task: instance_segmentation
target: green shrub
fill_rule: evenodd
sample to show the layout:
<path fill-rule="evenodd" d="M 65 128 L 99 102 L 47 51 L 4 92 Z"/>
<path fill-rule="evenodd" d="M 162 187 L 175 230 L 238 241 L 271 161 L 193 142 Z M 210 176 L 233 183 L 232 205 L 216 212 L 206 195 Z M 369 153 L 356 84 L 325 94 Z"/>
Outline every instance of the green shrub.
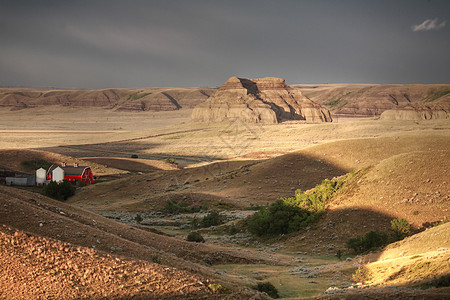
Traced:
<path fill-rule="evenodd" d="M 193 229 L 196 229 L 200 227 L 200 220 L 195 216 L 193 216 L 195 217 L 190 220 L 190 224 Z"/>
<path fill-rule="evenodd" d="M 296 231 L 304 227 L 318 219 L 325 210 L 327 204 L 330 201 L 349 179 L 355 176 L 356 172 L 352 171 L 345 176 L 331 180 L 325 179 L 313 189 L 306 192 L 299 189 L 295 191 L 295 197 L 286 197 L 278 199 L 267 207 L 261 207 L 258 211 L 248 222 L 248 228 L 251 233 L 259 236 L 284 234 Z"/>
<path fill-rule="evenodd" d="M 341 260 L 343 253 L 340 249 L 339 249 L 336 254 L 336 257 L 340 260 Z"/>
<path fill-rule="evenodd" d="M 357 253 L 361 253 L 367 251 L 386 245 L 388 240 L 388 235 L 384 232 L 370 231 L 363 237 L 359 236 L 352 238 L 347 241 L 347 247 L 354 250 Z"/>
<path fill-rule="evenodd" d="M 138 224 L 139 223 L 143 221 L 143 219 L 140 214 L 136 214 L 135 220 Z"/>
<path fill-rule="evenodd" d="M 137 154 L 133 154 L 132 153 L 131 158 L 136 159 L 138 158 L 138 155 Z"/>
<path fill-rule="evenodd" d="M 175 166 L 178 166 L 178 163 L 175 159 L 171 158 L 165 158 L 163 161 L 167 163 L 171 164 Z"/>
<path fill-rule="evenodd" d="M 205 216 L 204 216 L 200 222 L 200 226 L 204 228 L 213 226 L 217 226 L 224 223 L 224 217 L 220 215 L 217 211 L 213 211 L 211 212 Z"/>
<path fill-rule="evenodd" d="M 354 282 L 361 283 L 363 284 L 370 280 L 371 276 L 370 271 L 367 267 L 363 266 L 359 266 L 356 270 L 352 275 L 352 278 Z"/>
<path fill-rule="evenodd" d="M 236 224 L 232 224 L 231 227 L 228 228 L 227 233 L 230 235 L 234 235 L 238 233 L 239 231 L 239 229 L 234 225 Z"/>
<path fill-rule="evenodd" d="M 64 201 L 75 194 L 75 189 L 76 189 L 73 184 L 66 180 L 63 181 L 59 183 L 58 183 L 54 181 L 50 181 L 49 184 L 45 185 L 42 189 L 41 193 L 44 195 L 49 197 L 60 201 Z"/>
<path fill-rule="evenodd" d="M 401 219 L 395 219 L 391 220 L 391 229 L 394 233 L 394 239 L 397 240 L 401 240 L 410 235 L 411 234 L 410 230 L 410 226 L 407 220 L 403 218 L 399 218 Z"/>
<path fill-rule="evenodd" d="M 259 236 L 284 234 L 299 230 L 299 229 L 308 224 L 313 215 L 298 207 L 286 204 L 286 202 L 279 198 L 275 203 L 273 203 L 267 208 L 260 209 L 250 220 L 248 224 L 248 228 L 251 233 Z"/>
<path fill-rule="evenodd" d="M 278 291 L 274 285 L 272 283 L 268 282 L 261 282 L 257 284 L 257 285 L 254 289 L 261 292 L 264 292 L 273 298 L 278 298 L 280 297 Z"/>
<path fill-rule="evenodd" d="M 201 243 L 205 242 L 204 238 L 203 237 L 200 233 L 193 231 L 194 232 L 190 232 L 187 237 L 187 241 Z"/>

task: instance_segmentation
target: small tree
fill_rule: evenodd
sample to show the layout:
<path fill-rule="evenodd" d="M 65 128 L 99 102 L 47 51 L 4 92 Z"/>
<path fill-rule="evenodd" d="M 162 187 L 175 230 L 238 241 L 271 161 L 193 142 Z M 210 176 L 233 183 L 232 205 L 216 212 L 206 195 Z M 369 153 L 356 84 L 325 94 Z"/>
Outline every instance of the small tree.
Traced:
<path fill-rule="evenodd" d="M 399 218 L 401 219 L 395 219 L 391 220 L 391 229 L 394 233 L 394 239 L 397 240 L 401 240 L 410 235 L 411 234 L 410 230 L 410 226 L 407 220 L 403 218 Z"/>
<path fill-rule="evenodd" d="M 66 180 L 65 180 L 59 183 L 52 181 L 50 183 L 43 187 L 42 192 L 43 195 L 50 197 L 57 200 L 64 201 L 75 194 L 75 188 L 73 184 Z"/>
<path fill-rule="evenodd" d="M 200 223 L 201 227 L 207 227 L 216 226 L 221 224 L 225 221 L 222 219 L 224 219 L 217 211 L 213 211 L 211 212 L 205 216 L 203 218 Z"/>
<path fill-rule="evenodd" d="M 205 242 L 204 238 L 203 237 L 200 233 L 193 231 L 194 232 L 190 232 L 187 237 L 187 241 L 201 243 Z"/>
<path fill-rule="evenodd" d="M 278 298 L 280 297 L 278 291 L 274 285 L 272 283 L 268 282 L 259 282 L 255 288 L 258 291 L 267 293 L 270 297 L 274 298 Z"/>
<path fill-rule="evenodd" d="M 141 223 L 143 220 L 143 219 L 140 214 L 136 214 L 135 220 L 137 223 Z"/>

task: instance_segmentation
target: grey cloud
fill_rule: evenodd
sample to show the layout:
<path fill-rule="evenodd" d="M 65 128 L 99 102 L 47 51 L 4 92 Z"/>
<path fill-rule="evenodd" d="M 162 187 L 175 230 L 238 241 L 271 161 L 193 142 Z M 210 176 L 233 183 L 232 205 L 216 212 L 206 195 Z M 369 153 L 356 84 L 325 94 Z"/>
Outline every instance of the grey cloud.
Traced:
<path fill-rule="evenodd" d="M 439 19 L 437 18 L 433 19 L 428 19 L 421 23 L 422 24 L 414 25 L 413 24 L 412 29 L 414 32 L 421 31 L 438 30 L 446 26 L 446 22 L 445 20 L 439 23 Z"/>

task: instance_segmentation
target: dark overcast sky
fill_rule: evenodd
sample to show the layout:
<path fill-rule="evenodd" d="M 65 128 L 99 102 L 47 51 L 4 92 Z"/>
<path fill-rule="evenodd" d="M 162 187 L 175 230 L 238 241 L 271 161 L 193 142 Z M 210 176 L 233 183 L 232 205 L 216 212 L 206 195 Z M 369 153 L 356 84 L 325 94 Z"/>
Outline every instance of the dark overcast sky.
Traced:
<path fill-rule="evenodd" d="M 0 86 L 15 86 L 93 88 L 124 87 L 132 88 L 166 86 L 188 87 L 195 86 L 218 86 L 231 76 L 252 78 L 269 76 L 284 77 L 288 83 L 450 83 L 450 0 L 424 0 L 329 0 L 292 1 L 286 0 L 257 1 L 243 0 L 238 1 L 200 0 L 122 1 L 108 0 L 64 1 L 0 0 Z"/>

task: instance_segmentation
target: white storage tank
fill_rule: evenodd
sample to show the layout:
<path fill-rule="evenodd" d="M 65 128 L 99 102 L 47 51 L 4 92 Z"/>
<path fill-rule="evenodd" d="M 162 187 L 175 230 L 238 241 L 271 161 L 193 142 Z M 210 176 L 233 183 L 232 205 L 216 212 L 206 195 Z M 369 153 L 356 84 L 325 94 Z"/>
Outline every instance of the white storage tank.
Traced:
<path fill-rule="evenodd" d="M 43 185 L 45 183 L 46 179 L 46 170 L 42 168 L 41 168 L 37 170 L 36 171 L 36 184 L 39 185 Z"/>
<path fill-rule="evenodd" d="M 58 166 L 58 167 L 53 170 L 52 173 L 52 181 L 58 182 L 62 182 L 64 179 L 64 170 Z"/>

